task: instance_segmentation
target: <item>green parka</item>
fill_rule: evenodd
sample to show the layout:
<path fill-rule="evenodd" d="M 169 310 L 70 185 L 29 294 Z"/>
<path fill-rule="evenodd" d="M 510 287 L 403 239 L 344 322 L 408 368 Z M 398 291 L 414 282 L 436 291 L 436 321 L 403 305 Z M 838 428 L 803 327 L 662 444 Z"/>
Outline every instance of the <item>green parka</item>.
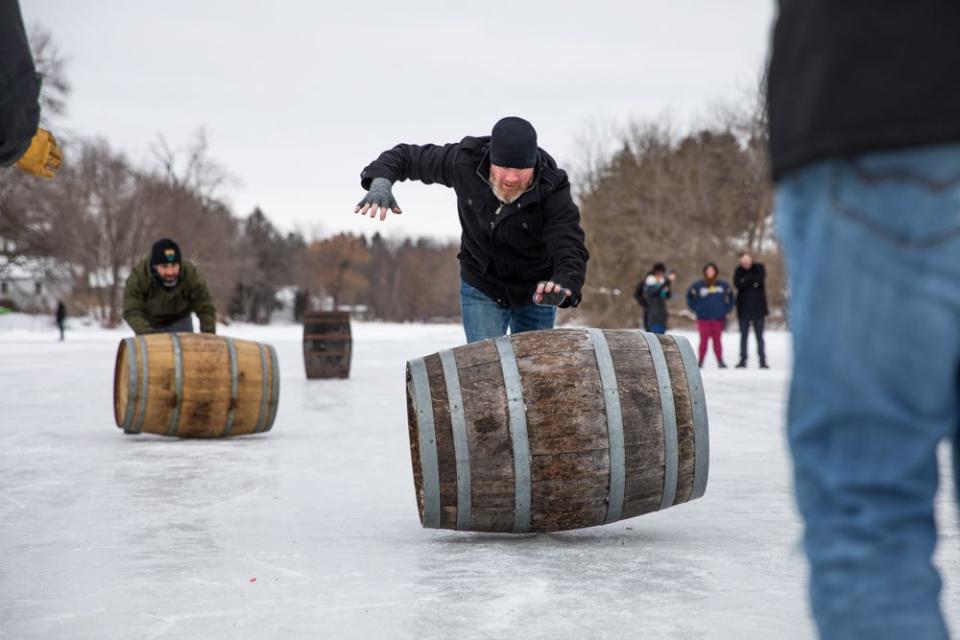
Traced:
<path fill-rule="evenodd" d="M 216 333 L 216 310 L 206 284 L 195 265 L 187 260 L 182 260 L 180 279 L 175 287 L 168 289 L 160 284 L 152 269 L 150 255 L 137 263 L 127 279 L 124 293 L 123 318 L 137 334 L 152 333 L 156 327 L 172 323 L 192 313 L 196 313 L 200 321 L 200 331 L 206 333 Z"/>

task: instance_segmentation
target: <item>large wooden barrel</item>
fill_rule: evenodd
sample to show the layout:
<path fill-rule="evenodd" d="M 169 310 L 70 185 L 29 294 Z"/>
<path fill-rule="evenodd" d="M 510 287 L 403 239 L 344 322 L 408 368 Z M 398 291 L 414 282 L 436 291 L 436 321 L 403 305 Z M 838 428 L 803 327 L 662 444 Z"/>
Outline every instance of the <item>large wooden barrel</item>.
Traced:
<path fill-rule="evenodd" d="M 475 343 L 407 362 L 408 421 L 418 508 L 423 527 L 492 532 L 546 532 L 594 526 L 644 514 L 701 497 L 706 489 L 709 453 L 706 405 L 697 360 L 687 339 L 632 330 L 560 329 L 529 332 Z"/>
<path fill-rule="evenodd" d="M 159 333 L 124 339 L 119 346 L 115 365 L 114 402 L 116 424 L 127 433 L 145 432 L 178 437 L 224 437 L 270 431 L 277 413 L 280 379 L 276 352 L 271 345 L 206 334 L 178 333 Z"/>
<path fill-rule="evenodd" d="M 345 312 L 310 311 L 304 314 L 303 352 L 307 379 L 340 378 L 348 378 L 351 364 L 352 340 L 349 314 Z"/>

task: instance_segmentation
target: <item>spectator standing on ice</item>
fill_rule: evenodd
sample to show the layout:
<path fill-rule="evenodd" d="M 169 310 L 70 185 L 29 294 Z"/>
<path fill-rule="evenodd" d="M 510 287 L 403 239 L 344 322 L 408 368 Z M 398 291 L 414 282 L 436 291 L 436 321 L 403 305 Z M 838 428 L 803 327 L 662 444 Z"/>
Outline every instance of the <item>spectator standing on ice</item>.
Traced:
<path fill-rule="evenodd" d="M 788 437 L 793 457 L 797 502 L 805 523 L 804 545 L 810 565 L 810 595 L 814 617 L 823 638 L 917 638 L 941 640 L 949 637 L 940 605 L 941 579 L 931 560 L 937 540 L 934 504 L 939 478 L 937 449 L 943 439 L 953 439 L 954 479 L 960 486 L 960 381 L 960 84 L 951 81 L 960 65 L 960 9 L 948 1 L 856 3 L 827 0 L 781 0 L 773 38 L 768 90 L 771 170 L 776 183 L 775 218 L 789 273 L 794 363 L 788 414 Z M 955 598 L 944 605 L 956 612 Z"/>
<path fill-rule="evenodd" d="M 713 342 L 713 348 L 719 368 L 726 368 L 723 358 L 721 337 L 725 327 L 727 315 L 733 307 L 733 293 L 729 283 L 718 278 L 718 269 L 715 263 L 709 262 L 703 268 L 704 279 L 696 281 L 688 288 L 686 297 L 688 306 L 695 314 L 700 339 L 699 346 L 699 366 L 703 366 L 709 342 Z"/>
<path fill-rule="evenodd" d="M 65 341 L 65 325 L 67 314 L 66 307 L 63 301 L 58 301 L 55 313 L 55 318 L 60 334 L 60 341 Z"/>
<path fill-rule="evenodd" d="M 662 334 L 666 332 L 669 315 L 666 302 L 672 295 L 671 287 L 675 279 L 675 274 L 667 271 L 666 267 L 662 261 L 654 264 L 651 271 L 642 282 L 642 290 L 641 294 L 645 302 L 645 329 L 653 333 Z"/>
<path fill-rule="evenodd" d="M 734 272 L 734 285 L 736 289 L 736 306 L 740 332 L 740 358 L 736 368 L 745 368 L 748 360 L 748 338 L 751 325 L 753 326 L 757 344 L 757 350 L 760 368 L 768 368 L 765 351 L 764 334 L 765 319 L 768 314 L 768 308 L 765 287 L 766 274 L 764 265 L 753 261 L 752 256 L 747 252 L 742 252 L 739 257 L 739 263 Z"/>
<path fill-rule="evenodd" d="M 0 0 L 0 167 L 6 167 L 15 163 L 22 170 L 32 175 L 48 178 L 52 178 L 61 165 L 62 153 L 52 134 L 47 130 L 39 127 L 41 77 L 37 74 L 30 50 L 18 2 L 14 0 Z"/>
<path fill-rule="evenodd" d="M 580 213 L 571 196 L 569 180 L 550 155 L 538 147 L 536 131 L 528 121 L 512 116 L 497 121 L 490 136 L 466 137 L 459 142 L 442 145 L 401 144 L 383 153 L 361 172 L 361 186 L 369 191 L 354 211 L 384 220 L 389 212 L 402 213 L 392 193 L 392 183 L 410 179 L 428 184 L 437 183 L 455 189 L 462 232 L 460 252 L 461 308 L 467 342 L 524 331 L 553 328 L 558 307 L 574 307 L 580 304 L 588 257 L 580 222 Z"/>
<path fill-rule="evenodd" d="M 648 272 L 639 281 L 634 291 L 633 297 L 641 308 L 642 314 L 642 325 L 645 331 L 650 331 L 649 321 L 649 317 L 647 301 L 644 294 L 646 279 L 650 276 L 652 272 Z"/>
<path fill-rule="evenodd" d="M 172 240 L 164 238 L 154 243 L 150 254 L 142 259 L 132 270 L 126 282 L 123 317 L 136 334 L 163 332 L 193 332 L 191 313 L 196 313 L 200 321 L 200 328 L 202 333 L 216 333 L 216 310 L 205 281 L 194 264 L 182 258 L 179 246 Z"/>

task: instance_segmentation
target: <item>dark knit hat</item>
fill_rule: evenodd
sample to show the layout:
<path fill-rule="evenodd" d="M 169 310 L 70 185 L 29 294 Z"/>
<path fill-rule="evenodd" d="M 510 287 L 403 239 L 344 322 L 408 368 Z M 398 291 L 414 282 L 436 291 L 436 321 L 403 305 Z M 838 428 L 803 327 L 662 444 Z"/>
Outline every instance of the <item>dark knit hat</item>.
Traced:
<path fill-rule="evenodd" d="M 666 267 L 663 262 L 655 262 L 651 271 L 653 273 L 666 273 Z"/>
<path fill-rule="evenodd" d="M 172 240 L 168 238 L 164 238 L 155 242 L 152 247 L 151 254 L 151 265 L 164 264 L 181 263 L 182 258 L 179 246 Z"/>
<path fill-rule="evenodd" d="M 492 131 L 490 146 L 490 160 L 492 164 L 504 167 L 521 169 L 535 167 L 538 153 L 536 131 L 530 122 L 518 117 L 505 117 L 495 124 Z"/>

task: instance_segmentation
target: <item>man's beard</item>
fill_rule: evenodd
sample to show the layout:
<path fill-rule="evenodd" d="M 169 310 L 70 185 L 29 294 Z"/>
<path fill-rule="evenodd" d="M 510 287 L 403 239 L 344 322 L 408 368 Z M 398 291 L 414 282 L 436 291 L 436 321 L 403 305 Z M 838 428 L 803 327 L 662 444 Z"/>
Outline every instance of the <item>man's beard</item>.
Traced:
<path fill-rule="evenodd" d="M 491 175 L 488 181 L 495 196 L 501 202 L 505 204 L 511 204 L 519 198 L 524 192 L 524 187 L 519 188 L 509 196 L 501 191 Z"/>
<path fill-rule="evenodd" d="M 161 284 L 166 288 L 172 288 L 176 287 L 179 283 L 179 275 L 177 277 L 169 281 L 161 277 Z"/>

